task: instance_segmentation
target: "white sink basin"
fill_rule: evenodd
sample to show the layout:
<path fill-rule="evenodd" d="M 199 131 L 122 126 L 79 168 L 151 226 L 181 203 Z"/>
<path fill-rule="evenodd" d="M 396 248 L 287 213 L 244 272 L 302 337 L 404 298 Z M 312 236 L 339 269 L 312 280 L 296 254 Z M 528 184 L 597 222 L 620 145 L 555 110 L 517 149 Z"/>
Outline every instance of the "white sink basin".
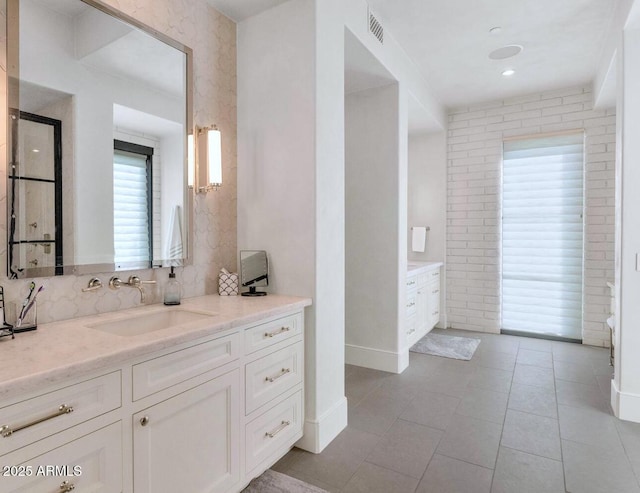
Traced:
<path fill-rule="evenodd" d="M 101 322 L 96 324 L 86 325 L 90 328 L 115 335 L 124 336 L 135 336 L 145 334 L 159 330 L 166 329 L 213 317 L 216 313 L 206 313 L 177 309 L 169 310 L 134 316 L 121 320 Z"/>

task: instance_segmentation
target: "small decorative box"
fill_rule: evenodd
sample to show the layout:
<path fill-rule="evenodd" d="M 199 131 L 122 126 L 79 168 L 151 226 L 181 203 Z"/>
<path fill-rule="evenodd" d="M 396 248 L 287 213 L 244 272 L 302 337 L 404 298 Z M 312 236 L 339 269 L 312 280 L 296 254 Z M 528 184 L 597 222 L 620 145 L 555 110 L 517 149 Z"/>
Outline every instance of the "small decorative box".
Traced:
<path fill-rule="evenodd" d="M 234 296 L 238 295 L 239 290 L 238 285 L 238 273 L 225 273 L 221 272 L 219 275 L 219 296 Z"/>

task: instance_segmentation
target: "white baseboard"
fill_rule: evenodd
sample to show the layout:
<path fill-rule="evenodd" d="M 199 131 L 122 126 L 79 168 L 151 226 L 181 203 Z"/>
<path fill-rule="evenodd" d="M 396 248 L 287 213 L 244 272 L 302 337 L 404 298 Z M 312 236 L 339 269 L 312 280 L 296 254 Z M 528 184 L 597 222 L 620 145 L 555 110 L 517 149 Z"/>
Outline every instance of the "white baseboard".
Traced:
<path fill-rule="evenodd" d="M 372 348 L 346 344 L 345 347 L 345 363 L 354 365 L 393 373 L 401 373 L 408 367 L 409 361 L 408 348 L 404 349 L 400 353 Z"/>
<path fill-rule="evenodd" d="M 347 398 L 343 397 L 321 416 L 317 420 L 306 419 L 304 425 L 304 435 L 296 444 L 297 447 L 313 453 L 320 453 L 347 425 Z"/>
<path fill-rule="evenodd" d="M 611 385 L 611 405 L 616 417 L 623 420 L 640 423 L 640 395 L 621 392 L 617 387 L 615 380 L 612 380 Z"/>

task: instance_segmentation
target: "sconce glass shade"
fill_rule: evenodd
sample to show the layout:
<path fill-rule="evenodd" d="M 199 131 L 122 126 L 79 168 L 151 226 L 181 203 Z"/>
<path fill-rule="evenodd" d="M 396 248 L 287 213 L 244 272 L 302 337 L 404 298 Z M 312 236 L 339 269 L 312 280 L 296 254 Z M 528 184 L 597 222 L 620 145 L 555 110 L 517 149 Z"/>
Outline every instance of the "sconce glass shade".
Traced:
<path fill-rule="evenodd" d="M 221 133 L 215 126 L 208 130 L 207 140 L 208 146 L 208 184 L 211 186 L 220 186 L 222 183 L 222 166 L 221 143 Z"/>
<path fill-rule="evenodd" d="M 188 175 L 188 185 L 191 189 L 194 187 L 195 175 L 195 140 L 193 134 L 189 134 L 187 140 L 187 153 Z"/>
<path fill-rule="evenodd" d="M 215 125 L 208 127 L 196 127 L 195 131 L 193 136 L 189 135 L 189 141 L 194 145 L 189 144 L 190 153 L 193 149 L 193 154 L 188 155 L 188 160 L 193 159 L 193 166 L 189 163 L 189 181 L 193 180 L 193 186 L 196 193 L 205 193 L 213 190 L 217 190 L 222 184 L 222 162 L 221 133 Z M 193 179 L 191 174 L 193 169 Z"/>

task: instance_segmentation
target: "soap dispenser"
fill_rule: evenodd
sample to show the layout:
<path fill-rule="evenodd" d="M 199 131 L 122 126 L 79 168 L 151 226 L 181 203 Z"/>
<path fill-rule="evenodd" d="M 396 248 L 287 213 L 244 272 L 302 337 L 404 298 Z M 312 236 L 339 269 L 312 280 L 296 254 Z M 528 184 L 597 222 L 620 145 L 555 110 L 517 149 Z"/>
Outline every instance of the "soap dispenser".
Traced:
<path fill-rule="evenodd" d="M 164 305 L 179 305 L 181 302 L 181 288 L 180 284 L 177 280 L 174 272 L 174 268 L 172 265 L 171 270 L 169 276 L 169 280 L 165 287 L 164 292 Z"/>

